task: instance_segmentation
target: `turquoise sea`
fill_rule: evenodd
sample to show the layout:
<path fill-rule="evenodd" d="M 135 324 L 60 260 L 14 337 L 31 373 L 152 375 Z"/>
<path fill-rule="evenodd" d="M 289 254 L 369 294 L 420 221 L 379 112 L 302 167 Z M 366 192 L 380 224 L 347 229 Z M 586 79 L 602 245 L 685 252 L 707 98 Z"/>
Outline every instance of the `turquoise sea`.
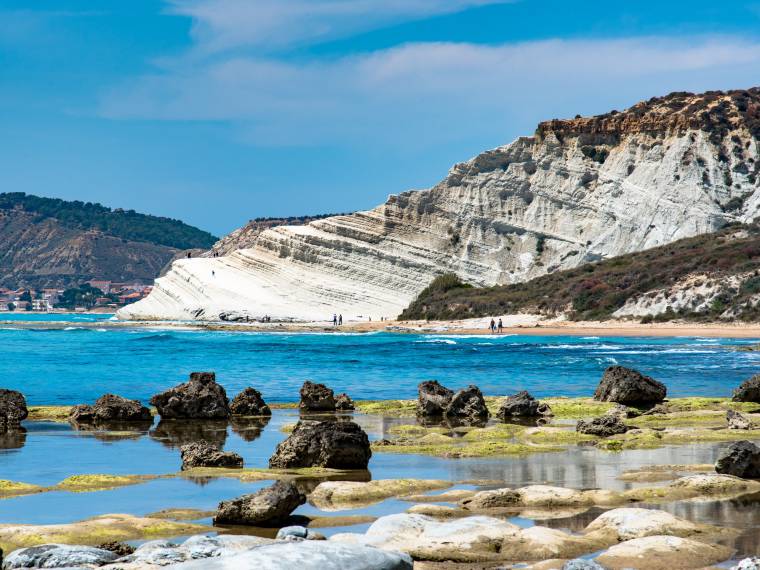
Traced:
<path fill-rule="evenodd" d="M 605 367 L 615 364 L 631 366 L 666 383 L 671 396 L 728 396 L 738 383 L 760 369 L 760 352 L 736 350 L 759 342 L 746 339 L 601 337 L 480 335 L 470 336 L 451 334 L 425 335 L 386 333 L 268 333 L 97 327 L 97 321 L 108 321 L 112 315 L 31 315 L 19 313 L 0 315 L 0 375 L 2 387 L 21 390 L 31 404 L 73 404 L 92 401 L 107 391 L 146 401 L 152 395 L 186 379 L 190 371 L 213 370 L 231 395 L 249 385 L 258 388 L 269 401 L 297 401 L 299 388 L 305 379 L 323 382 L 358 399 L 414 398 L 418 382 L 433 378 L 453 388 L 476 384 L 488 395 L 502 395 L 525 389 L 537 396 L 591 396 Z M 40 327 L 18 327 L 17 318 L 38 319 Z M 67 326 L 45 328 L 53 320 L 65 321 Z"/>

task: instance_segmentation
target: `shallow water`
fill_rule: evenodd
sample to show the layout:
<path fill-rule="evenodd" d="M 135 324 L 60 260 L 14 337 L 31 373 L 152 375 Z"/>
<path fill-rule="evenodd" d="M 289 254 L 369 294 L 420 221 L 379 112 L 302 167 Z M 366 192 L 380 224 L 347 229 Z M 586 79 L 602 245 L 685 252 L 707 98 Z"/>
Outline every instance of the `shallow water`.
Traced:
<path fill-rule="evenodd" d="M 18 328 L 12 321 L 0 321 L 0 373 L 4 387 L 22 390 L 31 404 L 73 404 L 92 401 L 108 390 L 127 397 L 148 400 L 152 394 L 185 380 L 190 371 L 212 370 L 231 394 L 253 384 L 269 401 L 295 401 L 305 378 L 323 382 L 358 399 L 414 398 L 419 381 L 434 378 L 454 388 L 476 383 L 487 395 L 499 395 L 527 389 L 536 396 L 590 396 L 604 369 L 613 364 L 632 366 L 667 383 L 670 396 L 728 396 L 737 383 L 756 372 L 760 359 L 760 352 L 736 352 L 735 347 L 758 342 L 746 339 L 662 338 L 537 336 L 373 334 L 219 332 L 138 328 L 84 328 L 73 321 L 65 328 Z M 69 319 L 102 319 L 109 315 L 65 315 Z M 62 315 L 40 315 L 60 319 Z"/>

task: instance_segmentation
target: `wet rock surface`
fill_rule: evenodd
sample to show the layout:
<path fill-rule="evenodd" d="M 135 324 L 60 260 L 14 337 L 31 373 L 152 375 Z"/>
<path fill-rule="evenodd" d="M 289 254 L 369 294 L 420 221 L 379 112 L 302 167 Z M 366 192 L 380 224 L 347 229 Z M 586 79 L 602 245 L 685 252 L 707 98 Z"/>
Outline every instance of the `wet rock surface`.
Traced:
<path fill-rule="evenodd" d="M 333 412 L 336 408 L 336 403 L 333 390 L 322 384 L 305 381 L 300 390 L 300 400 L 299 407 L 302 411 L 311 412 Z"/>
<path fill-rule="evenodd" d="M 760 478 L 760 447 L 749 441 L 740 441 L 731 444 L 721 452 L 716 462 L 716 471 L 721 474 L 733 475 L 737 477 L 753 479 Z"/>
<path fill-rule="evenodd" d="M 481 422 L 487 420 L 490 414 L 488 410 L 483 396 L 480 390 L 477 386 L 471 385 L 466 388 L 456 391 L 452 396 L 444 411 L 444 416 L 449 419 L 455 419 L 467 422 Z"/>
<path fill-rule="evenodd" d="M 0 432 L 4 432 L 20 428 L 20 422 L 27 418 L 28 412 L 25 398 L 22 393 L 14 390 L 0 389 Z"/>
<path fill-rule="evenodd" d="M 633 369 L 620 366 L 612 366 L 606 369 L 594 395 L 594 399 L 601 401 L 614 402 L 625 405 L 640 406 L 652 405 L 662 402 L 666 396 L 667 392 L 666 386 L 662 383 Z"/>
<path fill-rule="evenodd" d="M 339 469 L 366 469 L 372 454 L 367 434 L 356 423 L 348 421 L 319 421 L 301 420 L 296 425 L 289 437 L 278 445 L 269 461 L 269 468 L 320 467 Z"/>
<path fill-rule="evenodd" d="M 628 426 L 616 415 L 606 415 L 588 420 L 579 420 L 576 425 L 576 431 L 583 434 L 592 435 L 600 437 L 608 437 L 625 433 L 629 430 Z"/>
<path fill-rule="evenodd" d="M 23 568 L 68 568 L 83 565 L 101 566 L 117 559 L 118 555 L 108 550 L 87 546 L 55 544 L 48 544 L 15 550 L 6 557 L 3 566 L 4 570 Z"/>
<path fill-rule="evenodd" d="M 735 389 L 733 393 L 733 400 L 739 402 L 749 402 L 760 403 L 760 374 L 756 374 L 743 382 L 740 386 Z"/>
<path fill-rule="evenodd" d="M 230 404 L 230 410 L 233 415 L 246 416 L 271 416 L 271 410 L 264 400 L 260 392 L 252 387 L 247 387 L 234 398 Z"/>
<path fill-rule="evenodd" d="M 199 441 L 188 444 L 182 446 L 180 450 L 182 462 L 182 470 L 190 469 L 200 467 L 243 468 L 243 459 L 239 454 L 232 452 L 225 452 L 215 445 L 211 443 L 203 441 Z"/>
<path fill-rule="evenodd" d="M 551 415 L 551 408 L 546 404 L 538 401 L 526 391 L 522 391 L 502 399 L 497 415 L 502 421 L 508 421 L 513 418 L 531 418 Z"/>
<path fill-rule="evenodd" d="M 347 393 L 341 393 L 336 397 L 335 402 L 335 409 L 338 411 L 351 411 L 355 410 L 355 405 L 353 401 Z"/>
<path fill-rule="evenodd" d="M 151 399 L 151 404 L 155 406 L 162 418 L 171 419 L 227 419 L 231 414 L 228 399 L 224 388 L 216 382 L 215 372 L 192 372 L 189 381 L 174 387 L 162 393 L 154 395 Z"/>
<path fill-rule="evenodd" d="M 153 420 L 149 409 L 136 400 L 130 400 L 114 394 L 105 394 L 96 401 L 94 405 L 78 405 L 73 407 L 69 415 L 71 421 L 80 423 L 99 422 L 143 422 Z"/>
<path fill-rule="evenodd" d="M 278 481 L 272 485 L 252 494 L 245 495 L 228 501 L 224 501 L 220 503 L 213 521 L 215 525 L 237 525 L 272 526 L 284 522 L 297 507 L 305 503 L 306 498 L 292 482 Z"/>
<path fill-rule="evenodd" d="M 438 381 L 433 380 L 421 382 L 418 386 L 418 396 L 416 408 L 416 412 L 419 417 L 428 417 L 439 418 L 443 416 L 454 394 L 453 391 L 441 385 Z"/>
<path fill-rule="evenodd" d="M 749 430 L 753 428 L 753 424 L 751 420 L 739 412 L 732 410 L 727 410 L 726 415 L 727 425 L 728 429 L 739 430 Z"/>

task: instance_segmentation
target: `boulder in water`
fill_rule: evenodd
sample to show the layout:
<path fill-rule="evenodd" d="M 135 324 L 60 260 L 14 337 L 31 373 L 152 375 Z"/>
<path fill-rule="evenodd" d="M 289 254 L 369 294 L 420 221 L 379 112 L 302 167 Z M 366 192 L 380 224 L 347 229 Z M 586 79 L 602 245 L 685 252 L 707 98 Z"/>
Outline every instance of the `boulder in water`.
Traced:
<path fill-rule="evenodd" d="M 336 404 L 333 390 L 322 384 L 314 383 L 310 381 L 305 381 L 300 390 L 300 402 L 299 407 L 302 411 L 313 412 L 334 412 L 336 408 Z"/>
<path fill-rule="evenodd" d="M 576 431 L 580 433 L 602 437 L 608 437 L 625 433 L 629 427 L 622 421 L 618 415 L 604 415 L 599 417 L 588 420 L 579 420 L 576 425 Z"/>
<path fill-rule="evenodd" d="M 93 406 L 85 405 L 79 405 L 72 408 L 68 418 L 78 423 L 99 422 L 118 422 L 147 421 L 152 420 L 151 411 L 137 400 L 130 400 L 114 394 L 106 394 L 97 400 Z"/>
<path fill-rule="evenodd" d="M 278 481 L 272 485 L 252 494 L 245 495 L 231 500 L 221 502 L 218 506 L 216 515 L 213 520 L 215 525 L 229 524 L 236 525 L 271 526 L 283 523 L 297 507 L 305 503 L 306 498 L 292 482 Z"/>
<path fill-rule="evenodd" d="M 664 384 L 635 370 L 621 366 L 612 366 L 606 369 L 594 395 L 595 400 L 613 402 L 626 405 L 643 406 L 655 404 L 662 402 L 666 396 L 667 390 Z"/>
<path fill-rule="evenodd" d="M 733 400 L 739 402 L 749 402 L 760 403 L 760 374 L 756 374 L 742 383 L 739 387 L 734 390 L 733 395 Z"/>
<path fill-rule="evenodd" d="M 753 425 L 751 420 L 739 412 L 734 410 L 728 409 L 726 415 L 728 429 L 735 430 L 748 430 L 752 429 Z"/>
<path fill-rule="evenodd" d="M 269 462 L 269 468 L 322 467 L 340 469 L 366 469 L 371 455 L 369 440 L 367 434 L 356 423 L 348 421 L 315 421 L 301 420 L 296 425 L 289 437 L 278 445 Z"/>
<path fill-rule="evenodd" d="M 234 398 L 230 405 L 230 410 L 233 415 L 246 416 L 271 416 L 271 411 L 269 407 L 265 402 L 260 392 L 252 387 L 247 387 Z"/>
<path fill-rule="evenodd" d="M 453 391 L 443 386 L 435 380 L 421 382 L 418 386 L 418 398 L 416 412 L 419 417 L 442 417 L 444 414 L 454 394 Z"/>
<path fill-rule="evenodd" d="M 27 418 L 28 414 L 25 398 L 21 392 L 5 389 L 0 389 L 0 432 L 18 429 L 21 421 Z"/>
<path fill-rule="evenodd" d="M 336 397 L 335 402 L 335 406 L 336 410 L 341 411 L 351 411 L 355 410 L 355 405 L 352 399 L 345 393 L 341 393 Z"/>
<path fill-rule="evenodd" d="M 233 468 L 243 468 L 243 459 L 239 454 L 232 452 L 225 452 L 215 445 L 211 443 L 203 441 L 197 441 L 182 446 L 180 450 L 182 461 L 182 470 L 204 467 Z"/>
<path fill-rule="evenodd" d="M 753 443 L 745 440 L 733 443 L 720 453 L 715 466 L 717 473 L 731 475 L 738 477 L 752 479 L 760 478 L 760 448 Z"/>
<path fill-rule="evenodd" d="M 471 385 L 466 388 L 459 390 L 453 394 L 444 412 L 445 417 L 469 421 L 482 421 L 487 420 L 490 415 L 480 389 L 477 386 Z"/>
<path fill-rule="evenodd" d="M 526 417 L 531 418 L 551 415 L 551 408 L 546 404 L 538 401 L 526 391 L 521 391 L 502 400 L 497 415 L 502 421 L 507 421 L 512 418 Z"/>
<path fill-rule="evenodd" d="M 165 392 L 153 396 L 150 401 L 157 409 L 162 418 L 173 419 L 227 419 L 230 415 L 229 402 L 223 387 L 216 382 L 215 373 L 211 372 L 192 372 L 189 382 L 178 385 Z"/>

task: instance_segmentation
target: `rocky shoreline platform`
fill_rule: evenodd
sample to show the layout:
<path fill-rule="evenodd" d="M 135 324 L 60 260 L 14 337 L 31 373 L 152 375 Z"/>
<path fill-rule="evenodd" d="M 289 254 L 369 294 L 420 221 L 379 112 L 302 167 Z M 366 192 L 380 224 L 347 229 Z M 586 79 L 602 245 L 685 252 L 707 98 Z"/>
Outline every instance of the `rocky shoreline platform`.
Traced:
<path fill-rule="evenodd" d="M 489 397 L 473 385 L 454 390 L 433 380 L 420 383 L 416 400 L 360 401 L 318 383 L 304 382 L 296 404 L 274 404 L 252 385 L 230 398 L 212 371 L 192 373 L 188 381 L 152 396 L 150 406 L 112 393 L 76 406 L 31 406 L 20 392 L 0 389 L 0 450 L 13 450 L 19 457 L 53 434 L 66 434 L 70 454 L 91 445 L 105 472 L 72 474 L 49 485 L 23 478 L 32 468 L 0 480 L 0 518 L 5 505 L 17 505 L 15 521 L 0 522 L 0 547 L 4 550 L 3 570 L 19 568 L 196 569 L 250 568 L 351 569 L 525 568 L 534 570 L 665 569 L 717 568 L 760 569 L 760 516 L 760 391 L 760 374 L 737 386 L 732 398 L 668 398 L 665 384 L 634 369 L 610 366 L 588 398 L 534 398 L 528 391 Z M 125 457 L 117 470 L 107 463 L 112 447 L 141 445 L 145 454 Z M 24 522 L 25 508 L 49 500 L 50 511 L 39 524 Z M 198 504 L 172 505 L 179 498 L 202 497 Z M 138 506 L 150 503 L 160 508 L 147 514 Z M 118 514 L 108 513 L 112 505 L 132 508 Z M 194 484 L 216 492 L 192 493 Z M 165 458 L 175 461 L 167 470 Z"/>

